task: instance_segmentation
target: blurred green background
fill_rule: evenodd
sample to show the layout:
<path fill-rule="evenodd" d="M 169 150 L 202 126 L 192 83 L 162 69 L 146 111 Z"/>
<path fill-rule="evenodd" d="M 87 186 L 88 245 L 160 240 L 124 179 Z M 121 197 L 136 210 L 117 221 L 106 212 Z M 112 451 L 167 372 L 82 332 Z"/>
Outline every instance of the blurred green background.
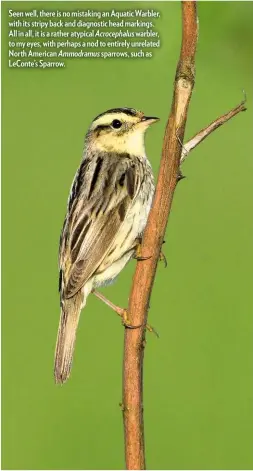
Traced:
<path fill-rule="evenodd" d="M 120 3 L 120 9 L 153 8 L 161 10 L 162 18 L 157 24 L 162 37 L 162 46 L 151 60 L 70 60 L 65 70 L 20 70 L 7 68 L 7 31 L 8 9 L 45 9 L 116 8 L 116 3 L 56 2 L 2 2 L 2 252 L 3 265 L 2 340 L 2 468 L 10 469 L 124 469 L 122 416 L 120 409 L 122 382 L 122 359 L 124 330 L 118 317 L 91 295 L 81 317 L 71 380 L 62 387 L 55 386 L 53 378 L 53 360 L 59 313 L 57 253 L 59 237 L 71 182 L 81 159 L 84 135 L 93 117 L 111 107 L 130 106 L 161 117 L 161 122 L 148 132 L 146 141 L 147 151 L 157 176 L 164 129 L 170 107 L 174 77 L 181 39 L 181 10 L 179 2 Z M 241 101 L 243 87 L 247 92 L 249 109 L 218 130 L 194 151 L 183 166 L 183 173 L 188 177 L 177 188 L 166 236 L 165 251 L 169 268 L 159 267 L 152 297 L 149 321 L 160 332 L 160 340 L 149 334 L 145 357 L 145 422 L 147 465 L 149 469 L 253 469 L 252 435 L 253 431 L 252 322 L 253 303 L 252 288 L 253 275 L 252 222 L 253 199 L 252 126 L 252 83 L 253 3 L 203 2 L 198 4 L 200 28 L 196 65 L 196 83 L 190 108 L 186 139 Z M 122 306 L 126 306 L 135 262 L 131 262 L 113 286 L 104 290 L 110 299 Z"/>

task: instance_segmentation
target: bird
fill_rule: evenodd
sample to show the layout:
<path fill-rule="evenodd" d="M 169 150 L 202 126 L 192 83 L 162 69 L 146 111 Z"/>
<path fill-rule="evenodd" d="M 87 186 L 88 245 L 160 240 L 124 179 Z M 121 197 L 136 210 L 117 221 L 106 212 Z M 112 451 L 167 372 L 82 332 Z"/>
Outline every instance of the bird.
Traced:
<path fill-rule="evenodd" d="M 61 311 L 55 351 L 54 373 L 55 383 L 64 383 L 70 377 L 77 329 L 81 311 L 85 306 L 88 295 L 97 288 L 111 283 L 135 254 L 139 246 L 152 204 L 155 188 L 153 172 L 145 151 L 144 135 L 149 126 L 160 119 L 156 117 L 146 116 L 142 112 L 133 108 L 114 108 L 101 113 L 92 121 L 85 138 L 82 160 L 74 178 L 68 199 L 66 215 L 60 237 L 59 254 L 59 287 Z"/>

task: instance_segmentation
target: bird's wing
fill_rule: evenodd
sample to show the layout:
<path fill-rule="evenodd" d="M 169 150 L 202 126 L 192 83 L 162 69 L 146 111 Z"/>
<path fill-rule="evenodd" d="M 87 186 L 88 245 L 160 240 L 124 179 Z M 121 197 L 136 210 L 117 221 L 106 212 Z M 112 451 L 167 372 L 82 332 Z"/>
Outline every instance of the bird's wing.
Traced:
<path fill-rule="evenodd" d="M 62 287 L 61 291 L 64 298 L 70 298 L 75 295 L 95 272 L 108 252 L 123 222 L 130 207 L 140 188 L 143 175 L 143 166 L 139 160 L 132 161 L 129 156 L 118 159 L 115 154 L 101 154 L 90 160 L 85 159 L 82 163 L 73 184 L 72 191 L 69 201 L 69 209 L 62 232 L 60 247 L 60 280 Z"/>

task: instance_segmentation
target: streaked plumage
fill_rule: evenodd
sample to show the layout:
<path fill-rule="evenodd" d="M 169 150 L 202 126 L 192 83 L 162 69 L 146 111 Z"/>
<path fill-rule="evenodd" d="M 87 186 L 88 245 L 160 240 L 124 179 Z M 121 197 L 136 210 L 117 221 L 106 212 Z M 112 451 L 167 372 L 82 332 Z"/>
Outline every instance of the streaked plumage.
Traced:
<path fill-rule="evenodd" d="M 155 122 L 158 118 L 145 118 L 143 114 L 133 109 L 124 108 L 110 110 L 95 118 L 86 136 L 83 159 L 73 182 L 68 202 L 67 213 L 63 227 L 60 241 L 59 260 L 60 275 L 59 286 L 61 301 L 61 315 L 55 355 L 55 382 L 63 382 L 69 379 L 76 333 L 81 309 L 85 305 L 87 297 L 92 289 L 108 283 L 114 279 L 134 254 L 138 241 L 145 227 L 152 202 L 154 190 L 154 181 L 151 167 L 145 155 L 144 142 L 144 133 L 149 124 Z"/>

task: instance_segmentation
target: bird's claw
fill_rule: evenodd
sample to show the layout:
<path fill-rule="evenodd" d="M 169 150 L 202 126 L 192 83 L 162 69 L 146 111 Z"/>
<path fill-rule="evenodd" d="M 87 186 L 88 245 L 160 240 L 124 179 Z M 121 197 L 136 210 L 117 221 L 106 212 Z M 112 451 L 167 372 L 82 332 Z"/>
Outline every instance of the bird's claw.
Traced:
<path fill-rule="evenodd" d="M 159 338 L 159 334 L 154 327 L 153 327 L 148 324 L 146 324 L 146 328 L 149 332 L 154 333 L 157 338 Z"/>
<path fill-rule="evenodd" d="M 151 256 L 144 257 L 142 256 L 135 256 L 134 258 L 138 261 L 144 261 L 149 259 L 153 257 Z"/>
<path fill-rule="evenodd" d="M 165 269 L 168 265 L 166 257 L 162 251 L 160 253 L 159 260 L 164 262 Z"/>

